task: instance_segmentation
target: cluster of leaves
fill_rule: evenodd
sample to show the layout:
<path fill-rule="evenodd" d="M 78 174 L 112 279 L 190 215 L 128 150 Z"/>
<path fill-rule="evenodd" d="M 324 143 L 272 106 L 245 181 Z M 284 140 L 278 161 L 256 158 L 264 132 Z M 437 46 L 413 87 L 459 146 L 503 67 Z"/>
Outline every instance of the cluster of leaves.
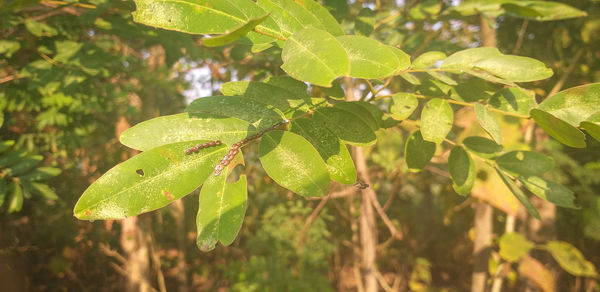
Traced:
<path fill-rule="evenodd" d="M 30 199 L 33 194 L 41 196 L 49 200 L 56 200 L 58 197 L 54 191 L 43 181 L 45 181 L 60 174 L 60 169 L 51 167 L 38 167 L 44 156 L 30 154 L 24 149 L 16 149 L 13 147 L 15 140 L 0 141 L 0 209 L 6 200 L 6 210 L 10 213 L 21 211 L 25 197 Z"/>
<path fill-rule="evenodd" d="M 398 121 L 413 122 L 417 128 L 407 140 L 405 148 L 406 163 L 409 169 L 418 171 L 424 168 L 444 141 L 452 145 L 447 165 L 458 194 L 466 195 L 472 190 L 477 171 L 471 153 L 495 169 L 499 177 L 533 216 L 540 218 L 527 196 L 516 184 L 517 179 L 534 194 L 558 205 L 574 208 L 573 193 L 564 187 L 539 177 L 554 166 L 553 161 L 541 153 L 523 150 L 503 152 L 501 128 L 497 114 L 526 119 L 532 118 L 553 137 L 569 146 L 585 147 L 584 135 L 578 126 L 597 138 L 598 125 L 599 83 L 566 90 L 537 105 L 534 94 L 519 87 L 516 83 L 541 80 L 552 76 L 552 71 L 539 61 L 530 58 L 503 54 L 495 48 L 476 48 L 459 51 L 449 56 L 442 52 L 432 51 L 421 54 L 410 63 L 410 56 L 399 49 L 368 37 L 368 29 L 355 31 L 365 35 L 346 35 L 333 16 L 323 7 L 311 0 L 303 0 L 303 5 L 287 0 L 253 2 L 239 0 L 231 2 L 215 1 L 204 3 L 173 1 L 137 1 L 136 21 L 150 26 L 196 34 L 218 35 L 203 40 L 206 45 L 223 45 L 233 41 L 250 42 L 255 46 L 278 46 L 282 48 L 282 69 L 291 77 L 272 77 L 263 82 L 243 81 L 226 83 L 220 88 L 224 95 L 199 98 L 186 109 L 187 113 L 156 118 L 137 125 L 123 134 L 119 140 L 125 145 L 145 152 L 113 168 L 88 188 L 75 207 L 75 216 L 81 219 L 117 219 L 135 215 L 162 207 L 203 185 L 198 216 L 198 246 L 204 250 L 211 250 L 219 240 L 226 245 L 232 242 L 241 225 L 246 203 L 246 183 L 243 174 L 235 184 L 225 179 L 243 160 L 240 155 L 218 176 L 211 176 L 213 168 L 233 143 L 267 129 L 281 121 L 291 120 L 289 129 L 268 131 L 261 138 L 258 152 L 263 167 L 268 175 L 280 185 L 302 196 L 323 196 L 329 191 L 330 180 L 350 185 L 356 181 L 356 169 L 345 145 L 368 146 L 376 142 L 375 130 L 396 125 Z M 470 137 L 459 143 L 448 139 L 454 124 L 454 109 L 451 105 L 473 108 L 480 125 L 493 138 Z M 347 102 L 339 101 L 343 88 L 334 80 L 343 76 L 365 79 L 371 90 L 371 96 L 363 101 Z M 418 92 L 377 95 L 386 88 L 384 80 L 397 75 L 415 85 Z M 202 150 L 193 155 L 185 155 L 184 149 L 197 143 L 218 139 L 225 145 Z M 305 81 L 320 87 L 328 95 L 324 98 L 310 97 Z M 514 13 L 516 3 L 504 3 L 499 8 Z M 419 98 L 428 100 L 418 116 Z M 380 106 L 388 97 L 387 113 Z M 565 18 L 583 15 L 578 13 L 561 15 Z M 377 91 L 369 80 L 382 85 Z M 551 15 L 538 9 L 544 15 Z"/>

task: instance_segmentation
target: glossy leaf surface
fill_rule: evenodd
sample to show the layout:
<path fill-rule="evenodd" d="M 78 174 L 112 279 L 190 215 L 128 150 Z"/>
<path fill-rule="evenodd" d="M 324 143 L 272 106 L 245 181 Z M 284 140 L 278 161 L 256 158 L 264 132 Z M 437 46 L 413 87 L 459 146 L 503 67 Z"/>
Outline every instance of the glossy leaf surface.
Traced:
<path fill-rule="evenodd" d="M 75 217 L 86 220 L 105 219 L 120 219 L 151 211 L 165 206 L 193 191 L 208 177 L 226 152 L 225 145 L 205 148 L 196 153 L 185 155 L 185 149 L 205 141 L 190 141 L 164 145 L 141 153 L 115 166 L 97 180 L 86 190 L 77 203 L 74 210 Z"/>
<path fill-rule="evenodd" d="M 330 182 L 330 178 L 325 163 L 317 151 L 308 141 L 301 136 L 287 131 L 272 131 L 267 133 L 262 137 L 259 148 L 260 161 L 267 174 L 280 185 L 302 196 L 323 196 L 327 194 Z"/>

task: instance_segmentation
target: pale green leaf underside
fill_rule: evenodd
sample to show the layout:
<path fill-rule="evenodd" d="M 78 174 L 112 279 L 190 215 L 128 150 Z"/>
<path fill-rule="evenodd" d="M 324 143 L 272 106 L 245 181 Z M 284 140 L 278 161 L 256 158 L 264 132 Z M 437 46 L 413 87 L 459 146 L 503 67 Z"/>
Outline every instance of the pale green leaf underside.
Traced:
<path fill-rule="evenodd" d="M 530 112 L 530 116 L 534 119 L 536 123 L 550 135 L 560 142 L 566 145 L 577 148 L 586 148 L 585 134 L 575 127 L 562 120 L 557 118 L 550 114 L 544 111 L 536 109 L 532 109 Z"/>
<path fill-rule="evenodd" d="M 315 196 L 319 197 L 327 194 L 330 182 L 330 178 L 325 163 L 315 148 L 305 139 L 301 136 L 287 131 L 272 131 L 265 134 L 262 138 L 259 147 L 259 155 L 260 161 L 267 174 L 276 182 L 283 187 L 288 189 L 302 196 Z"/>
<path fill-rule="evenodd" d="M 473 67 L 479 69 L 483 70 L 495 76 L 511 82 L 528 82 L 540 80 L 548 78 L 553 75 L 553 71 L 540 61 L 531 58 L 511 55 L 501 55 L 483 59 L 473 63 Z"/>
<path fill-rule="evenodd" d="M 141 153 L 115 166 L 97 180 L 86 190 L 77 203 L 74 210 L 75 217 L 88 220 L 103 219 L 120 219 L 151 211 L 165 206 L 174 201 L 188 194 L 198 187 L 208 177 L 226 152 L 225 145 L 206 148 L 190 155 L 185 155 L 185 149 L 204 141 L 190 141 L 164 145 Z"/>
<path fill-rule="evenodd" d="M 494 114 L 485 106 L 476 102 L 474 109 L 476 116 L 479 122 L 482 127 L 494 140 L 498 144 L 502 145 L 502 140 L 500 124 L 498 120 Z"/>
<path fill-rule="evenodd" d="M 448 164 L 449 172 L 453 180 L 453 187 L 456 192 L 461 195 L 465 195 L 469 194 L 475 182 L 476 174 L 476 170 L 474 162 L 468 153 L 461 147 L 454 147 L 451 151 L 448 160 Z"/>
<path fill-rule="evenodd" d="M 258 18 L 250 19 L 245 23 L 241 26 L 228 33 L 217 36 L 210 38 L 203 38 L 203 44 L 208 47 L 213 47 L 222 46 L 228 44 L 237 40 L 243 37 L 251 31 L 258 25 L 266 19 L 270 15 L 266 14 Z"/>
<path fill-rule="evenodd" d="M 138 150 L 145 151 L 162 145 L 185 141 L 200 140 L 220 140 L 227 145 L 231 145 L 236 142 L 256 133 L 256 129 L 252 125 L 245 121 L 235 118 L 218 116 L 207 114 L 196 114 L 183 113 L 159 117 L 142 122 L 123 132 L 119 138 L 120 142 L 126 146 Z"/>
<path fill-rule="evenodd" d="M 348 58 L 346 51 L 334 36 L 325 31 L 313 28 L 307 28 L 292 35 L 285 43 L 283 47 L 282 55 L 283 65 L 280 67 L 291 76 L 296 79 L 312 83 L 319 86 L 330 87 L 333 80 L 338 77 L 348 75 L 350 68 Z"/>

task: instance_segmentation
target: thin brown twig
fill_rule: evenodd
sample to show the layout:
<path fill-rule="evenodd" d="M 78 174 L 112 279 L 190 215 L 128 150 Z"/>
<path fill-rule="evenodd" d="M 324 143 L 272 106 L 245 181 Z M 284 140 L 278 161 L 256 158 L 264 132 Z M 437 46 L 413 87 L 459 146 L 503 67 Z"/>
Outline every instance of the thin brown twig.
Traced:
<path fill-rule="evenodd" d="M 376 277 L 380 285 L 385 291 L 390 292 L 394 291 L 392 287 L 390 286 L 389 285 L 383 276 L 379 271 L 376 271 Z"/>
<path fill-rule="evenodd" d="M 100 243 L 99 246 L 100 251 L 107 256 L 111 257 L 115 259 L 122 264 L 126 264 L 127 262 L 127 260 L 121 254 L 116 251 L 113 250 L 107 245 L 103 243 Z"/>
<path fill-rule="evenodd" d="M 15 74 L 16 75 L 11 75 L 0 78 L 0 84 L 8 82 L 19 78 L 19 76 Z"/>
<path fill-rule="evenodd" d="M 313 211 L 306 221 L 300 235 L 300 237 L 297 244 L 299 246 L 303 244 L 306 234 L 308 229 L 312 223 L 317 217 L 321 211 L 325 206 L 330 196 L 326 196 L 317 206 Z"/>
<path fill-rule="evenodd" d="M 518 38 L 513 51 L 512 54 L 515 55 L 520 51 L 521 46 L 523 42 L 524 37 L 529 21 L 528 19 L 525 19 L 522 25 L 518 34 Z"/>
<path fill-rule="evenodd" d="M 574 69 L 582 55 L 583 55 L 584 49 L 585 48 L 580 48 L 576 53 L 572 60 L 571 59 L 571 63 L 564 73 L 551 90 L 548 94 L 547 96 L 551 96 L 561 90 L 564 84 Z"/>
<path fill-rule="evenodd" d="M 401 231 L 400 233 L 393 224 L 385 212 L 375 196 L 374 192 L 366 192 L 369 194 L 370 200 L 373 206 L 375 207 L 376 211 L 390 232 L 392 236 L 393 237 L 397 239 L 403 239 L 403 235 Z"/>
<path fill-rule="evenodd" d="M 307 200 L 323 200 L 327 198 L 328 199 L 333 199 L 346 197 L 353 194 L 357 190 L 351 187 L 347 187 L 343 189 L 330 194 L 324 197 L 308 197 Z"/>

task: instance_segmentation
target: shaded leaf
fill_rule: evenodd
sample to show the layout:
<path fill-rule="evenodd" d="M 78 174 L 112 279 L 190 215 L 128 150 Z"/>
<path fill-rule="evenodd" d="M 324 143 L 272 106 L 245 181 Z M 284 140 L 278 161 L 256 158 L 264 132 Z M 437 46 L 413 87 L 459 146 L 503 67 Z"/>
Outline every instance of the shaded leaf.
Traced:
<path fill-rule="evenodd" d="M 315 148 L 303 137 L 293 133 L 284 131 L 270 131 L 262 137 L 259 148 L 259 157 L 262 165 L 268 175 L 281 186 L 290 190 L 302 196 L 323 196 L 327 194 L 330 182 L 328 172 L 324 162 Z"/>
<path fill-rule="evenodd" d="M 502 146 L 497 144 L 493 141 L 489 139 L 482 137 L 474 136 L 464 138 L 463 143 L 467 148 L 471 152 L 480 157 L 488 159 L 496 157 L 503 150 Z"/>
<path fill-rule="evenodd" d="M 17 163 L 13 165 L 7 169 L 8 171 L 7 173 L 12 176 L 18 176 L 30 170 L 40 163 L 43 159 L 43 156 L 39 155 L 34 155 L 32 156 L 28 156 L 22 159 Z"/>
<path fill-rule="evenodd" d="M 282 56 L 283 64 L 281 68 L 294 78 L 321 86 L 330 87 L 333 80 L 337 77 L 347 75 L 350 69 L 348 57 L 344 48 L 332 35 L 325 31 L 313 28 L 308 28 L 298 32 L 289 38 L 285 43 L 283 47 Z"/>
<path fill-rule="evenodd" d="M 316 122 L 322 125 L 328 129 L 343 141 L 346 143 L 359 146 L 368 146 L 374 144 L 376 140 L 376 137 L 372 129 L 358 117 L 350 112 L 336 108 L 324 107 L 316 110 L 313 115 Z"/>
<path fill-rule="evenodd" d="M 477 102 L 474 106 L 474 110 L 477 118 L 480 124 L 485 131 L 494 139 L 496 143 L 500 145 L 502 144 L 502 140 L 500 124 L 495 115 L 491 111 L 487 109 L 487 107 Z"/>
<path fill-rule="evenodd" d="M 122 144 L 131 148 L 143 151 L 148 150 L 163 145 L 179 142 L 197 140 L 219 140 L 228 145 L 232 144 L 256 133 L 256 129 L 252 125 L 245 121 L 235 118 L 219 116 L 207 114 L 200 114 L 180 113 L 182 114 L 171 115 L 154 118 L 135 125 L 122 133 L 119 139 Z"/>
<path fill-rule="evenodd" d="M 489 105 L 497 109 L 509 112 L 517 113 L 523 115 L 528 115 L 530 110 L 536 106 L 535 95 L 532 91 L 527 91 L 521 88 L 517 87 L 510 87 L 499 91 L 491 97 L 489 101 Z"/>
<path fill-rule="evenodd" d="M 23 197 L 23 191 L 21 187 L 17 182 L 13 181 L 9 185 L 7 205 L 7 209 L 8 213 L 13 213 L 21 211 L 23 203 L 24 198 Z"/>
<path fill-rule="evenodd" d="M 553 159 L 538 152 L 532 151 L 510 151 L 496 158 L 496 161 L 499 167 L 512 173 L 524 176 L 535 176 L 540 175 L 550 170 L 554 167 L 554 163 Z"/>
<path fill-rule="evenodd" d="M 548 181 L 544 179 L 539 177 L 532 176 L 530 177 L 518 177 L 519 181 L 529 190 L 534 194 L 543 199 L 562 207 L 571 208 L 577 209 L 574 203 L 575 197 L 573 192 L 567 188 L 560 184 L 554 182 Z"/>
<path fill-rule="evenodd" d="M 337 38 L 342 46 L 346 50 L 350 64 L 350 72 L 349 76 L 358 78 L 373 79 L 386 77 L 392 75 L 399 67 L 400 63 L 398 58 L 392 48 L 381 43 L 374 39 L 361 36 L 357 36 L 346 35 Z"/>
<path fill-rule="evenodd" d="M 579 129 L 563 121 L 544 111 L 536 109 L 531 109 L 530 115 L 540 127 L 546 131 L 549 135 L 565 145 L 577 148 L 586 148 L 585 135 Z"/>
<path fill-rule="evenodd" d="M 419 103 L 417 98 L 414 94 L 408 93 L 397 93 L 392 96 L 391 101 L 389 105 L 389 109 L 390 115 L 394 118 L 398 120 L 403 120 L 409 117 L 414 111 L 418 106 Z"/>
<path fill-rule="evenodd" d="M 342 20 L 346 17 L 348 10 L 348 3 L 344 0 L 324 0 L 323 2 L 324 7 L 329 11 L 338 22 L 342 22 Z"/>
<path fill-rule="evenodd" d="M 20 176 L 19 175 L 19 180 L 24 181 L 39 181 L 47 179 L 58 175 L 61 173 L 61 169 L 57 168 L 49 167 L 40 167 L 33 170 Z"/>
<path fill-rule="evenodd" d="M 104 174 L 90 186 L 79 199 L 74 209 L 74 214 L 76 218 L 89 220 L 100 219 L 120 219 L 151 211 L 162 207 L 188 194 L 201 185 L 210 174 L 226 152 L 225 145 L 205 148 L 196 153 L 185 155 L 185 149 L 205 141 L 192 141 L 164 145 L 141 153 L 117 165 Z M 140 175 L 138 170 L 142 170 Z"/>
<path fill-rule="evenodd" d="M 368 7 L 364 7 L 360 9 L 360 10 L 355 20 L 354 25 L 354 30 L 357 35 L 368 36 L 373 32 L 375 23 L 375 12 Z"/>
<path fill-rule="evenodd" d="M 514 196 L 518 199 L 525 208 L 529 214 L 533 216 L 539 220 L 542 220 L 538 212 L 533 205 L 529 199 L 515 183 L 512 179 L 507 176 L 504 172 L 497 168 L 496 167 L 496 171 L 504 183 L 510 190 Z"/>
<path fill-rule="evenodd" d="M 581 252 L 577 248 L 566 242 L 558 241 L 550 241 L 545 246 L 546 250 L 550 252 L 554 258 L 565 271 L 575 276 L 590 277 L 594 277 L 598 275 L 593 264 L 585 259 Z"/>
<path fill-rule="evenodd" d="M 356 172 L 354 163 L 346 146 L 341 142 L 339 138 L 332 133 L 326 128 L 321 126 L 312 120 L 302 118 L 291 121 L 291 131 L 300 135 L 313 145 L 325 162 L 327 169 L 332 180 L 345 184 L 351 184 L 356 182 Z"/>
<path fill-rule="evenodd" d="M 7 153 L 4 154 L 0 156 L 0 168 L 3 168 L 11 165 L 17 162 L 23 158 L 27 155 L 25 150 L 24 149 L 21 149 Z"/>
<path fill-rule="evenodd" d="M 421 130 L 424 140 L 438 143 L 438 144 L 442 142 L 450 131 L 452 127 L 454 119 L 454 113 L 446 99 L 434 98 L 428 102 L 422 111 L 421 116 Z"/>
<path fill-rule="evenodd" d="M 507 261 L 512 262 L 516 262 L 528 254 L 530 250 L 534 247 L 534 243 L 528 240 L 520 234 L 513 232 L 508 233 L 504 233 L 499 241 L 499 253 L 502 258 Z"/>
<path fill-rule="evenodd" d="M 375 132 L 379 128 L 379 124 L 375 117 L 371 114 L 369 110 L 362 106 L 358 102 L 340 102 L 335 104 L 334 107 L 351 113 L 355 115 L 359 118 L 366 124 Z"/>
<path fill-rule="evenodd" d="M 453 189 L 459 194 L 463 196 L 469 194 L 475 182 L 476 174 L 476 170 L 474 162 L 468 153 L 462 147 L 458 146 L 452 149 L 449 156 L 448 161 L 448 166 L 449 172 L 453 180 Z"/>
<path fill-rule="evenodd" d="M 271 105 L 285 113 L 287 117 L 291 117 L 298 110 L 305 111 L 309 109 L 307 101 L 302 98 L 305 96 L 297 96 L 294 92 L 290 91 L 284 87 L 277 86 L 263 82 L 247 81 L 234 81 L 223 84 L 221 88 L 222 93 L 226 95 L 241 95 L 265 104 Z"/>
<path fill-rule="evenodd" d="M 2 153 L 14 145 L 15 141 L 13 140 L 6 140 L 4 141 L 0 141 L 0 154 Z"/>
<path fill-rule="evenodd" d="M 426 70 L 427 73 L 431 76 L 440 81 L 441 81 L 446 84 L 453 86 L 458 85 L 458 84 L 455 80 L 443 73 L 441 73 L 437 71 L 430 70 Z"/>
<path fill-rule="evenodd" d="M 409 136 L 406 142 L 405 149 L 405 158 L 408 169 L 412 171 L 419 171 L 423 169 L 429 162 L 434 155 L 436 148 L 436 144 L 428 141 L 424 140 L 420 131 L 416 131 Z"/>
<path fill-rule="evenodd" d="M 46 184 L 34 182 L 30 182 L 32 183 L 27 183 L 22 186 L 29 188 L 28 189 L 28 191 L 32 191 L 42 196 L 47 199 L 52 200 L 56 200 L 58 199 L 58 195 Z"/>

